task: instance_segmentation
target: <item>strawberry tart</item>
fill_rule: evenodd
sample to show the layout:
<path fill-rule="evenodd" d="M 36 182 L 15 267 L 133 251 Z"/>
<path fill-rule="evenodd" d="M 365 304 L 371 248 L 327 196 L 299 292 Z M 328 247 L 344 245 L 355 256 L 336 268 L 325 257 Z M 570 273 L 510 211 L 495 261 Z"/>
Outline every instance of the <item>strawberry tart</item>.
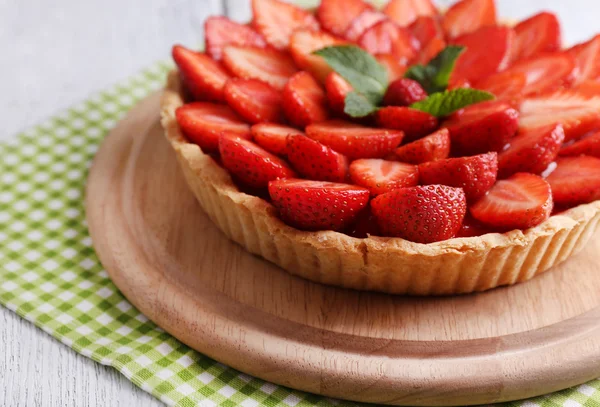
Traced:
<path fill-rule="evenodd" d="M 475 292 L 529 280 L 581 250 L 594 233 L 600 218 L 600 36 L 567 49 L 562 48 L 560 24 L 555 15 L 543 11 L 511 27 L 498 22 L 494 0 L 460 0 L 443 14 L 428 0 L 390 0 L 381 10 L 362 0 L 323 0 L 313 12 L 279 0 L 252 0 L 253 20 L 244 25 L 222 17 L 210 17 L 205 24 L 206 47 L 202 53 L 176 44 L 172 54 L 178 69 L 170 73 L 162 102 L 162 123 L 188 183 L 204 211 L 227 237 L 293 274 L 322 283 L 363 290 L 416 295 L 443 295 Z"/>

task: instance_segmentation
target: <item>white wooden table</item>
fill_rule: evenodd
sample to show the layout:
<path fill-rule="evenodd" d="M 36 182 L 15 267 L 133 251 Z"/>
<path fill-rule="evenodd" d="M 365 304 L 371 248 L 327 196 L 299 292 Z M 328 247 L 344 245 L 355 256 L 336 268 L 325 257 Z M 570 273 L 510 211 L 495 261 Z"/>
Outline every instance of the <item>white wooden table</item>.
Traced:
<path fill-rule="evenodd" d="M 248 0 L 0 0 L 0 141 L 5 139 L 95 92 L 125 78 L 155 61 L 168 57 L 171 45 L 176 42 L 194 46 L 202 40 L 202 21 L 211 14 L 227 14 L 241 22 L 249 17 Z M 162 404 L 137 388 L 114 370 L 95 363 L 71 350 L 6 309 L 0 307 L 0 406 L 18 407 L 23 406 L 158 406 Z M 597 18 L 600 11 L 600 3 L 596 0 L 497 0 L 502 15 L 521 18 L 543 8 L 558 12 L 563 22 L 566 44 L 581 41 L 598 31 Z M 439 5 L 447 5 L 450 1 L 444 0 Z"/>

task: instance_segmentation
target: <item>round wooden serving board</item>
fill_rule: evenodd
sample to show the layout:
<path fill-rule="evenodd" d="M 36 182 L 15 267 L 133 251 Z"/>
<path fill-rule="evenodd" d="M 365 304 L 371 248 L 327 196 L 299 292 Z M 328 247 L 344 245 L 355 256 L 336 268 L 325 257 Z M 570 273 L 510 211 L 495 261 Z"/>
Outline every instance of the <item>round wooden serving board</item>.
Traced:
<path fill-rule="evenodd" d="M 412 298 L 348 290 L 316 284 L 292 276 L 229 241 L 204 214 L 187 187 L 170 146 L 166 142 L 158 119 L 159 95 L 154 95 L 138 105 L 105 141 L 94 162 L 87 187 L 87 214 L 91 235 L 101 261 L 125 296 L 142 312 L 181 341 L 216 360 L 247 373 L 289 387 L 338 398 L 396 405 L 467 405 L 519 399 L 564 389 L 600 376 L 600 235 L 596 236 L 583 253 L 528 283 L 474 295 L 439 298 Z"/>

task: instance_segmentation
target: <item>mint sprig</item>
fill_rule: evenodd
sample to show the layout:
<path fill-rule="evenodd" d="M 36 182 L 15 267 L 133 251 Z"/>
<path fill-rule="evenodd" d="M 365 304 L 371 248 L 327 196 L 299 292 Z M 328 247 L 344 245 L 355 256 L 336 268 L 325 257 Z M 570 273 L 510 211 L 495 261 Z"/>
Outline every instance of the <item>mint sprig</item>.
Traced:
<path fill-rule="evenodd" d="M 410 107 L 430 114 L 437 117 L 444 117 L 470 105 L 486 101 L 492 100 L 496 97 L 488 92 L 480 90 L 468 88 L 459 88 L 457 89 L 449 90 L 432 94 L 427 98 L 421 101 L 414 103 Z"/>
<path fill-rule="evenodd" d="M 458 57 L 464 52 L 466 48 L 461 46 L 448 46 L 442 51 L 426 65 L 417 65 L 413 66 L 405 73 L 405 77 L 419 82 L 427 92 L 429 94 L 446 91 L 450 78 Z"/>

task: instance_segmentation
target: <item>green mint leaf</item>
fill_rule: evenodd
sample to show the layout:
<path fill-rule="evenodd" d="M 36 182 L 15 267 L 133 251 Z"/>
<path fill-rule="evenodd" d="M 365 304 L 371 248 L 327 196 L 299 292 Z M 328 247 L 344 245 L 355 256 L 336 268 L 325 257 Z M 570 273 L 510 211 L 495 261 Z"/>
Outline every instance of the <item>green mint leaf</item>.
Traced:
<path fill-rule="evenodd" d="M 442 117 L 447 116 L 463 108 L 473 104 L 495 99 L 494 95 L 488 92 L 480 90 L 468 88 L 461 88 L 438 93 L 431 94 L 428 98 L 413 104 L 410 107 L 430 114 L 437 117 Z"/>
<path fill-rule="evenodd" d="M 412 67 L 406 72 L 405 77 L 419 82 L 429 94 L 446 91 L 449 81 L 457 59 L 466 48 L 461 46 L 448 46 L 443 50 L 425 66 L 421 65 L 416 65 Z"/>
<path fill-rule="evenodd" d="M 343 45 L 341 46 L 331 46 L 316 51 L 312 53 L 321 56 L 332 69 L 350 83 L 354 90 L 370 100 L 375 105 L 379 103 L 383 97 L 388 85 L 387 71 L 374 57 L 360 47 L 352 45 Z"/>
<path fill-rule="evenodd" d="M 373 103 L 368 97 L 355 91 L 352 91 L 346 95 L 345 100 L 344 112 L 350 116 L 355 118 L 359 118 L 367 116 L 373 113 L 378 110 L 377 105 Z"/>

